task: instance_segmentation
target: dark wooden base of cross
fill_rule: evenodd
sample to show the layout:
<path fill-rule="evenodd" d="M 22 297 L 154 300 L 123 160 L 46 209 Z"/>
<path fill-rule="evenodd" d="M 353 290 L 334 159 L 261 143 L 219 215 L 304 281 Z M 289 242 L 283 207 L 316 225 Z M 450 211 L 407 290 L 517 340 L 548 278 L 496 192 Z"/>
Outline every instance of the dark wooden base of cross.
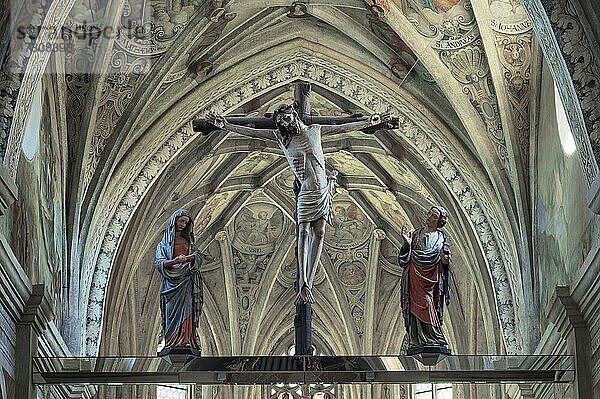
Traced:
<path fill-rule="evenodd" d="M 358 114 L 348 117 L 324 117 L 311 115 L 310 93 L 311 87 L 309 83 L 299 82 L 295 84 L 294 95 L 294 106 L 299 116 L 306 125 L 316 124 L 325 125 L 337 125 L 366 120 L 371 117 Z M 295 335 L 295 356 L 313 355 L 312 342 L 312 307 L 310 303 L 296 305 L 296 314 L 294 319 Z M 267 114 L 263 117 L 227 116 L 228 123 L 260 129 L 277 129 L 271 114 Z M 379 130 L 386 129 L 397 129 L 400 121 L 396 116 L 378 125 L 361 130 L 366 133 L 374 133 Z M 204 134 L 208 134 L 218 129 L 203 118 L 193 120 L 193 130 Z M 295 290 L 297 295 L 300 287 L 299 278 L 299 263 L 297 258 L 297 268 Z M 300 188 L 297 179 L 294 183 L 294 192 L 297 197 Z M 298 243 L 298 230 L 296 230 L 296 243 Z M 296 256 L 298 252 L 296 247 Z"/>
<path fill-rule="evenodd" d="M 295 356 L 308 355 L 314 355 L 312 345 L 312 307 L 310 303 L 300 304 L 296 305 L 296 314 L 294 318 L 295 340 Z"/>

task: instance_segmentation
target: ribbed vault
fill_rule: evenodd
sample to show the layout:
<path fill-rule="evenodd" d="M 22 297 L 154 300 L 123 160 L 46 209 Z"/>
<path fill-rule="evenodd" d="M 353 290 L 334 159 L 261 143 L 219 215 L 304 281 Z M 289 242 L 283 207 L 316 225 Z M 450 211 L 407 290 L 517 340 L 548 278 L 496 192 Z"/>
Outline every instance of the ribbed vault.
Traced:
<path fill-rule="evenodd" d="M 221 354 L 240 353 L 278 353 L 291 343 L 293 296 L 292 288 L 294 267 L 293 244 L 292 201 L 290 195 L 291 175 L 277 149 L 269 146 L 261 151 L 252 150 L 252 141 L 230 134 L 217 145 L 199 168 L 196 151 L 184 153 L 165 171 L 138 209 L 131 224 L 136 226 L 135 231 L 121 243 L 122 248 L 139 247 L 146 256 L 140 258 L 137 251 L 123 251 L 115 263 L 106 309 L 112 309 L 106 329 L 105 353 L 138 351 L 148 348 L 152 353 L 160 329 L 156 312 L 158 277 L 152 266 L 152 250 L 160 236 L 162 226 L 171 209 L 185 207 L 199 213 L 195 224 L 201 228 L 199 247 L 207 249 L 216 260 L 206 267 L 205 280 L 208 298 L 205 310 L 207 324 L 202 333 L 206 350 Z M 350 134 L 324 145 L 328 164 L 340 167 L 343 187 L 336 197 L 337 223 L 327 236 L 323 268 L 318 278 L 319 302 L 316 308 L 315 333 L 322 346 L 333 353 L 393 353 L 398 351 L 403 330 L 398 307 L 399 268 L 394 258 L 397 233 L 402 225 L 418 225 L 427 205 L 441 201 L 445 203 L 453 201 L 448 195 L 432 194 L 431 190 L 443 191 L 443 187 L 420 183 L 422 178 L 384 150 L 377 137 L 360 134 Z M 452 324 L 464 325 L 464 292 L 460 292 L 453 307 L 459 313 L 448 319 L 451 339 L 456 340 Z M 259 212 L 265 212 L 277 234 L 261 236 L 258 227 L 248 227 L 239 219 L 258 223 Z M 146 339 L 137 345 L 127 345 L 122 339 L 130 329 L 145 331 Z M 478 274 L 482 283 L 478 289 L 485 293 L 491 285 L 481 271 L 483 270 L 458 271 L 456 276 Z M 258 244 L 250 250 L 240 236 L 254 241 L 267 243 L 261 259 L 255 258 Z M 457 248 L 457 264 L 462 262 L 478 249 L 469 246 Z M 494 344 L 500 337 L 489 337 L 488 350 L 502 350 Z M 231 146 L 248 149 L 242 155 L 230 153 Z M 338 150 L 342 142 L 350 142 L 354 151 Z M 389 184 L 404 195 L 396 197 L 390 190 L 381 189 Z M 136 295 L 118 295 L 136 285 Z M 494 318 L 486 317 L 490 332 L 497 323 Z M 243 309 L 249 291 L 251 309 Z M 159 209 L 154 204 L 161 200 L 169 205 Z M 132 314 L 140 312 L 148 317 L 134 318 Z M 253 267 L 253 271 L 246 277 L 243 270 Z M 459 226 L 452 236 L 464 234 Z M 248 266 L 248 255 L 257 263 Z M 147 235 L 139 235 L 139 231 L 154 231 Z M 228 331 L 243 331 L 237 335 Z M 466 340 L 457 344 L 467 346 Z M 485 343 L 488 337 L 480 337 Z"/>
<path fill-rule="evenodd" d="M 369 134 L 354 132 L 322 138 L 328 170 L 340 171 L 333 208 L 334 224 L 328 227 L 316 287 L 312 337 L 319 354 L 387 354 L 400 352 L 404 329 L 399 303 L 400 268 L 397 263 L 400 229 L 418 227 L 430 205 L 443 204 L 451 217 L 445 229 L 453 244 L 454 284 L 444 326 L 454 353 L 569 353 L 573 333 L 563 328 L 576 302 L 591 336 L 575 336 L 577 357 L 582 353 L 578 344 L 591 342 L 592 357 L 577 362 L 578 390 L 593 379 L 596 346 L 593 278 L 600 161 L 600 70 L 596 11 L 588 0 L 243 0 L 26 0 L 3 4 L 0 76 L 0 179 L 8 188 L 2 233 L 12 251 L 32 284 L 44 284 L 56 312 L 39 354 L 63 354 L 65 344 L 72 355 L 154 355 L 160 339 L 159 276 L 154 266 L 154 251 L 171 212 L 186 207 L 195 216 L 197 247 L 212 256 L 203 266 L 204 306 L 199 332 L 204 355 L 283 354 L 293 344 L 293 285 L 295 269 L 292 174 L 279 148 L 273 143 L 224 132 L 203 135 L 192 130 L 192 121 L 212 111 L 224 115 L 265 115 L 280 103 L 292 101 L 295 82 L 310 82 L 312 113 L 319 115 L 390 113 L 399 118 L 399 129 Z M 99 397 L 156 397 L 151 387 L 100 390 Z M 457 396 L 506 396 L 498 388 L 455 387 Z M 383 387 L 350 387 L 348 397 L 387 397 Z M 577 148 L 573 154 L 564 144 L 563 107 Z M 1 386 L 21 379 L 5 366 Z M 245 397 L 258 396 L 258 387 L 235 392 Z M 15 360 L 10 348 L 4 359 Z"/>
<path fill-rule="evenodd" d="M 10 135 L 2 145 L 9 154 L 19 143 L 39 68 L 65 71 L 65 80 L 56 82 L 56 96 L 66 95 L 65 122 L 69 145 L 70 200 L 78 205 L 68 210 L 74 267 L 81 273 L 75 296 L 80 300 L 84 353 L 153 352 L 158 333 L 157 276 L 152 267 L 153 250 L 168 214 L 182 206 L 197 215 L 200 242 L 216 259 L 205 267 L 206 296 L 204 348 L 213 353 L 274 353 L 289 345 L 293 227 L 289 169 L 273 144 L 222 133 L 205 137 L 191 131 L 191 120 L 210 111 L 226 114 L 264 114 L 280 102 L 291 100 L 291 85 L 300 80 L 313 83 L 313 111 L 321 115 L 390 112 L 400 117 L 400 130 L 369 135 L 354 133 L 324 139 L 328 167 L 340 170 L 340 189 L 336 199 L 338 224 L 329 229 L 319 286 L 320 299 L 315 334 L 324 349 L 341 353 L 397 352 L 402 333 L 397 301 L 399 272 L 394 259 L 401 225 L 418 226 L 425 210 L 434 203 L 444 203 L 452 217 L 447 229 L 453 239 L 457 270 L 457 294 L 447 322 L 451 339 L 460 350 L 521 352 L 535 342 L 535 308 L 530 267 L 528 144 L 530 81 L 539 68 L 529 21 L 517 1 L 489 0 L 380 2 L 352 0 L 307 5 L 306 14 L 296 17 L 285 2 L 182 2 L 181 7 L 156 1 L 134 3 L 116 0 L 90 6 L 48 10 L 47 21 L 71 27 L 90 16 L 121 30 L 123 35 L 77 47 L 63 59 L 34 54 L 24 76 L 24 88 L 18 94 Z M 258 255 L 244 246 L 254 238 L 251 232 L 267 220 L 270 227 Z M 147 14 L 155 17 L 145 38 L 133 35 L 128 21 L 141 21 Z M 588 180 L 595 170 L 588 151 L 582 151 L 581 165 Z M 10 155 L 3 160 L 14 175 L 17 156 Z M 590 147 L 588 139 L 575 131 L 580 150 Z M 463 334 L 467 324 L 472 333 L 477 339 Z"/>
<path fill-rule="evenodd" d="M 434 103 L 449 104 L 442 87 L 400 86 L 386 65 L 389 49 L 368 30 L 349 41 L 344 32 L 348 22 L 328 8 L 314 12 L 320 21 L 333 21 L 325 25 L 306 19 L 292 28 L 281 7 L 255 14 L 252 21 L 237 26 L 217 45 L 189 55 L 195 65 L 209 53 L 213 59 L 209 76 L 185 74 L 184 78 L 165 84 L 182 64 L 158 65 L 139 90 L 117 124 L 98 161 L 106 166 L 89 174 L 86 200 L 99 205 L 91 218 L 88 244 L 82 297 L 87 305 L 85 324 L 87 353 L 111 353 L 154 352 L 158 337 L 157 275 L 152 266 L 153 249 L 169 213 L 184 206 L 196 214 L 200 248 L 207 247 L 216 259 L 205 271 L 205 325 L 200 334 L 207 353 L 274 353 L 290 344 L 292 298 L 291 276 L 293 234 L 290 174 L 278 149 L 271 144 L 227 134 L 204 137 L 190 131 L 191 119 L 208 111 L 223 113 L 260 113 L 291 97 L 290 86 L 296 79 L 313 83 L 315 111 L 324 114 L 391 112 L 402 119 L 398 132 L 379 132 L 373 136 L 355 133 L 323 140 L 328 165 L 341 171 L 341 189 L 335 200 L 339 208 L 338 225 L 329 230 L 318 291 L 320 297 L 314 325 L 316 337 L 328 351 L 339 353 L 391 353 L 399 350 L 402 333 L 398 304 L 399 271 L 394 259 L 397 234 L 403 224 L 418 226 L 427 207 L 441 202 L 451 210 L 452 221 L 447 228 L 455 243 L 458 294 L 447 322 L 450 338 L 461 351 L 475 350 L 461 328 L 469 324 L 484 327 L 473 333 L 484 351 L 519 351 L 523 343 L 514 324 L 522 301 L 515 287 L 520 273 L 507 210 L 494 194 L 504 183 L 485 170 L 496 163 L 492 142 L 480 134 L 478 118 L 459 115 L 475 111 L 462 106 L 457 113 L 431 107 Z M 258 254 L 243 246 L 264 215 L 274 231 Z M 471 316 L 465 307 L 476 302 L 480 311 Z M 329 38 L 325 44 L 303 39 L 320 36 Z M 433 67 L 430 75 L 449 74 Z M 151 101 L 137 102 L 137 96 L 146 96 Z M 347 234 L 362 240 L 343 241 Z M 238 14 L 231 22 L 244 20 Z"/>
<path fill-rule="evenodd" d="M 382 132 L 372 136 L 353 134 L 323 142 L 329 165 L 339 165 L 345 190 L 339 197 L 340 203 L 354 206 L 368 222 L 362 227 L 366 233 L 368 247 L 352 246 L 343 249 L 367 252 L 359 256 L 369 261 L 364 266 L 365 280 L 358 306 L 350 300 L 333 276 L 340 276 L 331 261 L 323 260 L 325 275 L 332 295 L 322 294 L 328 299 L 318 317 L 336 316 L 315 325 L 317 334 L 336 334 L 322 337 L 323 341 L 342 345 L 330 349 L 344 353 L 394 352 L 398 350 L 402 332 L 397 303 L 397 286 L 399 271 L 393 258 L 395 237 L 402 223 L 417 225 L 426 207 L 432 203 L 443 202 L 458 216 L 464 216 L 448 188 L 436 183 L 434 168 L 413 151 L 408 151 L 410 146 L 395 134 Z M 196 223 L 207 227 L 202 234 L 201 247 L 218 248 L 215 259 L 223 259 L 220 266 L 213 265 L 208 268 L 215 271 L 215 280 L 227 285 L 227 278 L 231 279 L 231 251 L 229 242 L 236 233 L 234 220 L 238 210 L 253 206 L 251 194 L 259 190 L 264 198 L 259 203 L 266 208 L 280 206 L 289 224 L 293 205 L 289 193 L 289 185 L 278 183 L 279 176 L 286 173 L 284 160 L 274 146 L 230 135 L 224 137 L 194 138 L 204 145 L 180 153 L 183 158 L 187 152 L 187 163 L 175 156 L 162 173 L 166 188 L 157 183 L 143 201 L 156 212 L 155 202 L 169 198 L 163 193 L 172 193 L 173 203 L 150 216 L 143 205 L 135 212 L 145 216 L 133 222 L 136 231 L 155 231 L 154 237 L 147 236 L 144 252 L 150 254 L 141 264 L 139 273 L 152 273 L 152 248 L 157 242 L 165 215 L 172 209 L 183 206 L 201 212 Z M 252 331 L 264 333 L 263 325 L 274 327 L 278 333 L 290 331 L 292 300 L 290 276 L 286 285 L 278 284 L 279 292 L 272 292 L 274 279 L 265 276 L 260 279 L 267 282 L 257 288 L 256 298 L 270 298 L 266 302 L 253 304 L 252 318 L 242 318 Z M 216 337 L 233 339 L 238 336 L 225 334 L 219 328 L 229 331 L 239 329 L 240 316 L 235 311 L 241 301 L 232 288 L 216 284 L 215 292 L 220 295 L 221 311 L 208 307 L 220 301 L 213 296 L 207 302 L 206 317 L 211 326 L 208 331 L 221 331 Z M 280 342 L 283 337 L 262 335 L 262 345 L 231 342 L 211 342 L 210 336 L 204 338 L 209 346 L 230 353 L 273 352 L 265 343 Z M 110 283 L 117 281 L 126 286 L 115 288 L 114 298 L 121 299 L 121 304 L 109 305 L 105 309 L 124 309 L 126 301 L 116 292 L 123 292 L 135 274 L 135 259 L 117 258 L 116 265 L 123 265 L 123 276 L 116 266 Z M 478 292 L 483 295 L 481 308 L 491 311 L 487 316 L 488 331 L 493 332 L 497 323 L 493 311 L 489 306 L 491 283 L 487 269 L 474 266 L 468 273 L 480 276 Z M 293 263 L 289 255 L 293 239 L 289 225 L 285 244 L 272 254 L 264 273 L 277 276 L 278 270 Z M 375 323 L 376 314 L 396 327 L 382 331 L 383 337 L 373 338 L 374 325 L 364 326 L 365 318 Z M 476 256 L 485 266 L 485 260 L 479 248 L 468 246 L 456 250 L 458 259 Z M 153 323 L 143 329 L 155 343 L 158 330 L 155 307 L 150 306 Z M 470 221 L 455 221 L 458 229 L 450 233 L 454 236 L 473 236 L 468 227 Z M 282 297 L 288 304 L 288 311 L 266 312 L 268 302 L 282 303 Z M 389 274 L 395 278 L 395 283 L 378 284 L 379 269 L 384 269 L 385 264 Z M 156 274 L 153 284 L 148 280 L 146 287 L 153 286 L 144 306 L 156 301 Z M 502 350 L 492 333 L 489 350 Z M 118 340 L 108 339 L 114 346 L 106 351 L 135 349 L 116 347 Z M 387 260 L 382 259 L 373 247 L 387 250 Z M 218 202 L 220 209 L 214 215 L 206 216 L 206 209 L 213 209 Z M 221 241 L 217 247 L 210 243 L 216 233 Z M 390 238 L 383 246 L 376 243 L 386 235 Z M 337 320 L 339 330 L 332 329 L 332 320 Z M 144 340 L 143 347 L 152 349 L 152 344 Z M 118 317 L 114 326 L 124 326 Z M 139 252 L 128 250 L 129 258 Z M 144 219 L 153 221 L 147 229 Z M 141 320 L 129 317 L 124 312 L 125 320 Z M 124 333 L 115 329 L 115 338 Z M 339 320 L 345 320 L 346 325 L 339 326 Z M 387 301 L 380 302 L 383 292 Z M 184 164 L 193 169 L 188 173 Z M 337 243 L 328 241 L 334 249 Z M 123 241 L 121 247 L 131 247 Z M 366 270 L 371 273 L 368 283 Z M 234 150 L 247 154 L 236 154 Z"/>

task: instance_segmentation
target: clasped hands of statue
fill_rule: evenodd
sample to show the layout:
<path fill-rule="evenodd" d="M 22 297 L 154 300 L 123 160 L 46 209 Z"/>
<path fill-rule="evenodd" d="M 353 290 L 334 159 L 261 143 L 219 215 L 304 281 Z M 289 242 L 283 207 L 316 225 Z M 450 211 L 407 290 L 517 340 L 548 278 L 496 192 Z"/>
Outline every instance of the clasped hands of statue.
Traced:
<path fill-rule="evenodd" d="M 179 255 L 172 260 L 173 264 L 169 267 L 167 268 L 172 268 L 176 267 L 181 264 L 189 262 L 192 262 L 195 258 L 195 254 L 190 254 L 192 255 Z"/>
<path fill-rule="evenodd" d="M 180 267 L 179 265 L 194 261 L 198 254 L 203 260 L 211 261 L 215 260 L 211 256 L 203 253 L 196 252 L 189 255 L 179 255 L 172 259 L 170 263 L 165 264 L 165 268 L 170 269 Z"/>

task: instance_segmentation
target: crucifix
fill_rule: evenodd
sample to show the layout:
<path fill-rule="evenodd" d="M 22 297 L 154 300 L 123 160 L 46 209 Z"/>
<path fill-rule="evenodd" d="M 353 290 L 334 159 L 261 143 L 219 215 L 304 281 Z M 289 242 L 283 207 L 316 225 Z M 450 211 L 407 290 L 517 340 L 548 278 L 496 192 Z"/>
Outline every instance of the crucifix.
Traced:
<path fill-rule="evenodd" d="M 294 90 L 294 105 L 283 104 L 276 107 L 271 117 L 225 117 L 209 113 L 205 119 L 193 120 L 193 130 L 208 134 L 215 130 L 227 130 L 252 138 L 274 141 L 279 145 L 295 175 L 294 190 L 296 198 L 296 208 L 294 214 L 296 221 L 296 260 L 297 268 L 295 288 L 296 293 L 295 340 L 296 355 L 311 355 L 311 335 L 312 305 L 315 301 L 312 290 L 314 279 L 322 250 L 326 224 L 332 221 L 332 200 L 337 174 L 335 170 L 327 177 L 321 140 L 323 136 L 355 131 L 373 132 L 382 129 L 393 129 L 398 127 L 398 119 L 383 115 L 375 114 L 370 116 L 356 115 L 349 117 L 319 117 L 311 115 L 310 94 L 310 83 L 298 82 Z"/>

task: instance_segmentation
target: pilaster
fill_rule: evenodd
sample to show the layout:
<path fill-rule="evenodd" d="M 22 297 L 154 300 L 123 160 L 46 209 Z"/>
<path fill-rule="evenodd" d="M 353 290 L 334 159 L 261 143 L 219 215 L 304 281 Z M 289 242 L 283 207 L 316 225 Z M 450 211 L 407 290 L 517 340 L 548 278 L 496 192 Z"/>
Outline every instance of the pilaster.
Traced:
<path fill-rule="evenodd" d="M 15 356 L 17 360 L 15 368 L 15 376 L 16 384 L 15 397 L 26 399 L 36 399 L 36 389 L 32 381 L 33 358 L 37 356 L 38 352 L 38 341 L 47 327 L 49 322 L 52 318 L 52 306 L 45 294 L 44 284 L 37 284 L 32 287 L 32 292 L 28 299 L 22 316 L 16 324 L 16 335 Z"/>
<path fill-rule="evenodd" d="M 592 374 L 593 366 L 590 353 L 591 341 L 588 325 L 579 305 L 572 296 L 570 287 L 557 287 L 554 295 L 549 314 L 551 320 L 553 320 L 557 330 L 563 339 L 568 341 L 569 345 L 567 346 L 574 355 L 575 381 L 573 385 L 573 398 L 584 399 L 588 399 L 593 397 L 592 383 L 590 383 L 593 379 Z"/>

